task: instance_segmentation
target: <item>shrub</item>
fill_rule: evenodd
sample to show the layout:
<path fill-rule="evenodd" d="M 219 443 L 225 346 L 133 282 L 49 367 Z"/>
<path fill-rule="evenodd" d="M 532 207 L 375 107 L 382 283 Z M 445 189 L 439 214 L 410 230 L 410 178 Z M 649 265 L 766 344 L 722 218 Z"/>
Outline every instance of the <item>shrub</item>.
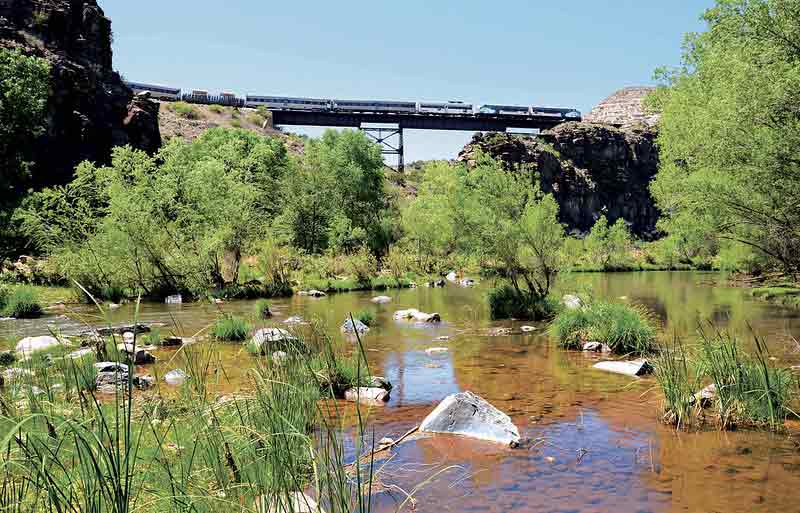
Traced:
<path fill-rule="evenodd" d="M 291 277 L 293 262 L 293 256 L 289 248 L 283 247 L 273 240 L 269 239 L 263 243 L 259 251 L 256 264 L 259 271 L 263 276 L 266 294 L 273 297 L 282 296 L 292 296 Z"/>
<path fill-rule="evenodd" d="M 584 342 L 593 341 L 604 343 L 611 347 L 612 351 L 618 354 L 634 353 L 639 355 L 651 352 L 655 343 L 656 333 L 655 323 L 651 314 L 645 308 L 615 303 L 595 302 L 587 307 L 575 309 L 564 309 L 556 317 L 550 327 L 550 332 L 562 347 L 570 349 L 581 349 Z"/>
<path fill-rule="evenodd" d="M 491 290 L 488 294 L 488 301 L 490 309 L 491 319 L 506 319 L 510 318 L 532 320 L 541 320 L 553 318 L 558 308 L 558 302 L 550 297 L 539 298 L 528 294 L 519 294 L 511 285 L 502 285 Z"/>
<path fill-rule="evenodd" d="M 28 286 L 20 286 L 10 289 L 5 299 L 0 299 L 0 303 L 3 303 L 2 315 L 8 317 L 13 317 L 21 319 L 34 318 L 39 317 L 42 313 L 42 308 L 38 301 L 37 295 L 34 289 Z"/>
<path fill-rule="evenodd" d="M 182 101 L 167 103 L 167 108 L 175 113 L 179 116 L 186 119 L 194 120 L 200 118 L 200 114 L 196 107 L 188 103 Z"/>
<path fill-rule="evenodd" d="M 374 315 L 371 311 L 367 310 L 361 310 L 354 315 L 354 318 L 359 321 L 368 326 L 372 326 L 374 322 Z"/>
<path fill-rule="evenodd" d="M 256 113 L 252 113 L 248 115 L 247 114 L 246 120 L 251 124 L 261 127 L 265 121 L 263 117 Z"/>
<path fill-rule="evenodd" d="M 217 320 L 213 328 L 213 334 L 216 339 L 227 341 L 234 341 L 238 342 L 246 340 L 249 334 L 250 328 L 246 321 L 242 319 L 227 315 Z"/>
<path fill-rule="evenodd" d="M 363 246 L 355 253 L 348 256 L 346 261 L 348 272 L 360 286 L 369 286 L 373 277 L 377 271 L 377 263 L 374 256 L 367 247 Z"/>
<path fill-rule="evenodd" d="M 16 354 L 12 351 L 0 351 L 0 367 L 7 367 L 13 364 L 16 360 Z"/>
<path fill-rule="evenodd" d="M 261 299 L 256 302 L 255 307 L 256 317 L 259 319 L 266 319 L 272 316 L 272 314 L 270 310 L 269 303 L 266 299 Z"/>
<path fill-rule="evenodd" d="M 221 106 L 216 104 L 213 104 L 208 106 L 209 111 L 217 114 L 221 114 L 225 111 L 224 107 Z"/>
<path fill-rule="evenodd" d="M 242 128 L 242 124 L 240 120 L 238 119 L 234 119 L 230 122 L 230 126 L 234 128 Z"/>

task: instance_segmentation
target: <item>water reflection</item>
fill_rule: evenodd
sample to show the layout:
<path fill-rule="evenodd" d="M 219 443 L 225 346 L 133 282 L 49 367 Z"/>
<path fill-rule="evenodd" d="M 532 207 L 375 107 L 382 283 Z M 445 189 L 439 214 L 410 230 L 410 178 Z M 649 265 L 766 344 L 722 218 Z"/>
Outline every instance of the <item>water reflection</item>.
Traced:
<path fill-rule="evenodd" d="M 375 313 L 375 326 L 362 340 L 373 373 L 385 375 L 396 385 L 388 406 L 371 409 L 367 418 L 369 435 L 398 437 L 415 425 L 446 395 L 462 390 L 472 390 L 512 416 L 524 436 L 539 441 L 532 450 L 511 450 L 455 437 L 440 436 L 416 439 L 399 447 L 384 468 L 387 482 L 408 491 L 440 470 L 447 469 L 419 492 L 417 512 L 578 511 L 582 512 L 755 511 L 799 511 L 800 455 L 787 436 L 753 432 L 680 434 L 657 422 L 658 399 L 652 378 L 635 381 L 591 369 L 598 356 L 560 350 L 548 340 L 542 323 L 533 334 L 519 335 L 519 321 L 489 322 L 484 299 L 485 288 L 452 288 L 391 291 L 392 303 L 373 306 L 367 293 L 344 294 L 318 299 L 299 297 L 271 302 L 277 325 L 290 316 L 322 319 L 334 337 L 348 313 L 368 308 Z M 800 365 L 800 353 L 790 340 L 800 337 L 799 311 L 754 301 L 741 289 L 708 285 L 718 275 L 703 273 L 572 274 L 567 290 L 590 287 L 596 297 L 645 305 L 657 315 L 666 331 L 690 339 L 699 322 L 710 320 L 744 335 L 749 325 L 768 340 L 779 365 Z M 220 312 L 250 315 L 253 302 L 235 302 L 222 304 L 142 305 L 140 320 L 167 324 L 162 334 L 191 335 L 207 327 Z M 222 381 L 225 392 L 247 388 L 252 359 L 237 344 L 222 345 Z M 82 324 L 66 318 L 51 317 L 36 321 L 0 321 L 0 338 L 17 339 L 27 335 L 47 333 L 50 329 L 77 330 Z M 405 307 L 440 313 L 445 321 L 439 326 L 426 326 L 392 319 L 392 313 Z M 377 511 L 393 511 L 404 495 L 397 491 L 376 496 Z M 156 352 L 161 360 L 156 368 L 160 374 L 175 367 L 174 350 Z M 128 305 L 111 313 L 115 322 L 131 322 L 134 308 Z M 355 446 L 351 405 L 346 409 L 350 454 Z M 514 336 L 492 336 L 492 328 L 514 327 Z M 434 346 L 448 346 L 449 352 L 431 357 L 424 350 Z M 100 323 L 88 306 L 78 311 L 86 321 Z"/>

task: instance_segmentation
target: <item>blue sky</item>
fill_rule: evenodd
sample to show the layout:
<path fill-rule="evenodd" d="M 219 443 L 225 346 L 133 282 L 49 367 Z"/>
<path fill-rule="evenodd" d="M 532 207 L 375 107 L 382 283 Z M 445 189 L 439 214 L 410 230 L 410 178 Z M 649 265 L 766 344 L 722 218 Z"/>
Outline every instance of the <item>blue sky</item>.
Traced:
<path fill-rule="evenodd" d="M 704 29 L 699 17 L 713 0 L 685 0 L 665 2 L 650 0 L 506 0 L 502 1 L 472 0 L 333 1 L 183 0 L 99 0 L 107 15 L 113 19 L 115 67 L 127 78 L 188 88 L 331 98 L 434 100 L 461 100 L 476 103 L 533 104 L 577 108 L 584 112 L 622 86 L 651 83 L 653 71 L 657 66 L 678 64 L 683 33 Z M 406 160 L 454 157 L 471 134 L 410 131 L 406 133 Z"/>

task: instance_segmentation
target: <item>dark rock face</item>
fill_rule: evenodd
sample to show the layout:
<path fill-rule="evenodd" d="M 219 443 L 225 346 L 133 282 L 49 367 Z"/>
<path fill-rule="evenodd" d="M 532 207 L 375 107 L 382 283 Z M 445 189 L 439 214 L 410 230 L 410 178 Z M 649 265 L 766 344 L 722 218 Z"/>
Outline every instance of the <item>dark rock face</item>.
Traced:
<path fill-rule="evenodd" d="M 155 151 L 161 144 L 158 122 L 158 105 L 144 98 L 135 98 L 112 67 L 112 38 L 111 23 L 95 0 L 0 0 L 0 47 L 20 49 L 23 53 L 45 58 L 51 63 L 51 93 L 48 103 L 47 132 L 39 139 L 35 165 L 38 186 L 69 182 L 75 166 L 83 160 L 107 163 L 113 146 L 127 144 L 149 151 Z"/>
<path fill-rule="evenodd" d="M 625 220 L 634 234 L 647 238 L 654 235 L 659 214 L 648 188 L 658 169 L 658 153 L 655 141 L 656 131 L 644 129 L 621 129 L 607 125 L 571 122 L 560 125 L 537 136 L 525 136 L 496 133 L 476 134 L 471 143 L 464 148 L 457 160 L 473 163 L 479 150 L 501 161 L 508 169 L 518 169 L 522 172 L 539 173 L 542 190 L 553 194 L 560 206 L 560 218 L 570 231 L 588 232 L 600 216 L 605 214 L 610 224 L 621 218 Z"/>

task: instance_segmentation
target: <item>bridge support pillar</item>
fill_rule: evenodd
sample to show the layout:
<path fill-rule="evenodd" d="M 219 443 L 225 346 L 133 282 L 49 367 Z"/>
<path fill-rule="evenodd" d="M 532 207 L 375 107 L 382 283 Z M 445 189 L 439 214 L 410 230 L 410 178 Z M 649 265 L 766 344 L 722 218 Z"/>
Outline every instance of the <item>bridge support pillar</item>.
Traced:
<path fill-rule="evenodd" d="M 369 127 L 361 126 L 360 130 L 364 132 L 370 139 L 380 145 L 382 154 L 385 155 L 397 155 L 397 165 L 396 170 L 402 174 L 404 171 L 404 152 L 403 129 L 401 126 L 393 127 Z"/>

